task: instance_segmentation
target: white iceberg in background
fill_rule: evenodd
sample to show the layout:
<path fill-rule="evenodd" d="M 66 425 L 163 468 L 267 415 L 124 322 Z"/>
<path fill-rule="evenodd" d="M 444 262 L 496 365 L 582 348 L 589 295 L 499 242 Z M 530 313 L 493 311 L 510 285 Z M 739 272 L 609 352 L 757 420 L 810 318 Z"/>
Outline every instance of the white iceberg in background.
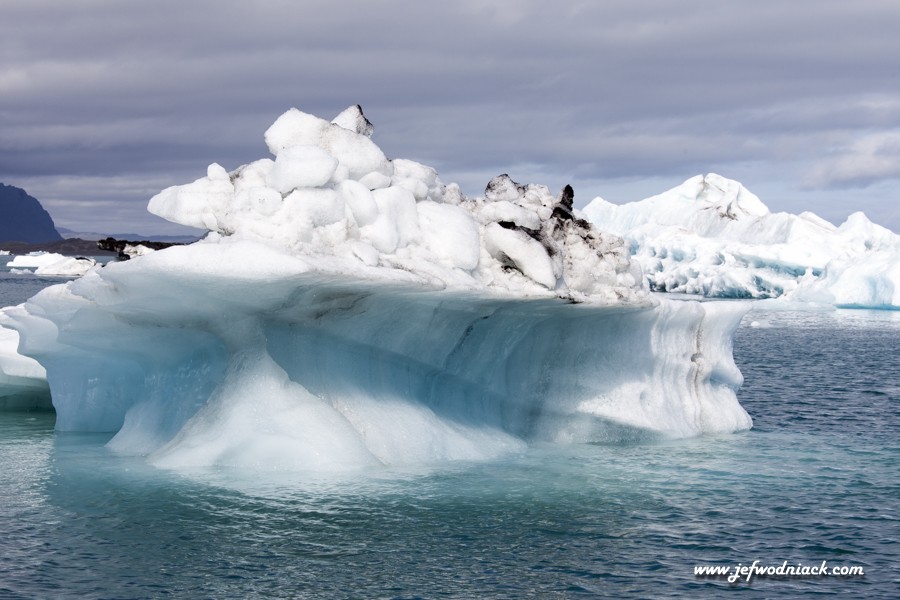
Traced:
<path fill-rule="evenodd" d="M 840 256 L 829 261 L 820 277 L 806 277 L 790 297 L 794 299 L 833 304 L 840 307 L 857 308 L 900 308 L 900 236 L 868 220 L 863 213 L 858 212 L 851 215 L 836 231 L 840 236 L 853 244 L 853 251 L 847 256 Z"/>
<path fill-rule="evenodd" d="M 856 307 L 899 308 L 900 301 L 900 236 L 871 222 L 861 213 L 852 214 L 839 228 L 809 212 L 799 214 L 772 213 L 758 198 L 739 183 L 714 174 L 692 177 L 678 187 L 642 201 L 619 205 L 597 198 L 584 208 L 587 218 L 599 229 L 621 235 L 628 241 L 632 255 L 640 264 L 651 288 L 658 291 L 677 292 L 724 298 L 784 298 Z"/>
<path fill-rule="evenodd" d="M 55 253 L 45 253 L 41 252 L 15 256 L 12 260 L 7 263 L 7 267 L 14 272 L 31 272 L 24 269 L 34 269 L 34 275 L 49 276 L 80 277 L 96 266 L 96 261 L 90 258 L 78 257 L 70 257 Z"/>
<path fill-rule="evenodd" d="M 201 180 L 165 190 L 150 201 L 150 211 L 178 223 L 210 228 L 211 234 L 196 244 L 169 248 L 93 270 L 77 281 L 44 289 L 24 305 L 5 310 L 21 337 L 20 352 L 38 359 L 47 370 L 60 430 L 117 432 L 109 445 L 117 451 L 147 455 L 152 463 L 169 468 L 221 465 L 274 469 L 338 469 L 490 457 L 521 449 L 530 441 L 613 441 L 662 435 L 684 436 L 749 428 L 752 423 L 733 393 L 742 379 L 731 358 L 731 336 L 748 305 L 655 299 L 644 289 L 640 273 L 619 237 L 595 230 L 573 210 L 571 187 L 554 196 L 545 186 L 517 184 L 505 174 L 490 181 L 483 198 L 465 198 L 455 185 L 444 185 L 433 169 L 410 160 L 388 160 L 369 138 L 372 128 L 358 107 L 351 107 L 331 123 L 291 109 L 265 133 L 276 160 L 262 159 L 229 172 L 215 164 Z"/>
<path fill-rule="evenodd" d="M 128 258 L 134 258 L 138 256 L 142 256 L 156 251 L 156 250 L 145 245 L 137 243 L 139 244 L 125 244 L 125 245 L 122 251 Z"/>
<path fill-rule="evenodd" d="M 10 251 L 4 250 L 0 250 L 0 256 L 6 256 L 10 255 Z"/>
<path fill-rule="evenodd" d="M 27 268 L 35 268 L 47 264 L 65 257 L 63 255 L 41 251 L 37 251 L 22 255 L 16 255 L 6 265 L 10 267 Z"/>

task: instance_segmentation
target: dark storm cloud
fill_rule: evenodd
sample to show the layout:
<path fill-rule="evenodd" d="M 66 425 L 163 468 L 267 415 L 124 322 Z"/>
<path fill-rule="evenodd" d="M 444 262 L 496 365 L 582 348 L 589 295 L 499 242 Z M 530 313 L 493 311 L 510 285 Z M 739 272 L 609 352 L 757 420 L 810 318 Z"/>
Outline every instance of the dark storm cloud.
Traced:
<path fill-rule="evenodd" d="M 28 183 L 36 195 L 51 202 L 56 220 L 77 223 L 97 196 L 104 196 L 109 217 L 144 219 L 145 185 L 127 186 L 128 179 L 162 187 L 199 178 L 214 160 L 230 168 L 267 154 L 261 132 L 290 105 L 327 118 L 358 101 L 376 126 L 376 140 L 389 155 L 413 158 L 434 165 L 446 181 L 460 181 L 468 193 L 479 193 L 482 175 L 526 167 L 537 173 L 609 183 L 643 177 L 685 177 L 709 170 L 746 172 L 749 164 L 760 179 L 778 179 L 786 193 L 806 187 L 854 189 L 884 181 L 900 178 L 890 140 L 900 131 L 900 4 L 893 1 L 727 2 L 509 2 L 496 7 L 480 2 L 432 3 L 392 2 L 160 2 L 3 0 L 0 17 L 0 181 Z"/>

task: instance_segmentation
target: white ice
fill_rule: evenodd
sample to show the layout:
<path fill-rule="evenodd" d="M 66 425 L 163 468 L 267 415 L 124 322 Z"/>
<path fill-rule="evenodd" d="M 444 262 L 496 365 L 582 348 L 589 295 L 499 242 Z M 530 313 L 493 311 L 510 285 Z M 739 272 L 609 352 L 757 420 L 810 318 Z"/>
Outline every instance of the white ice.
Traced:
<path fill-rule="evenodd" d="M 229 171 L 214 163 L 197 182 L 164 190 L 150 201 L 150 211 L 176 222 L 210 229 L 202 242 L 170 248 L 94 269 L 78 280 L 45 289 L 22 306 L 6 309 L 22 354 L 38 358 L 47 371 L 60 430 L 117 432 L 110 445 L 116 451 L 143 455 L 161 467 L 230 466 L 259 469 L 344 470 L 382 465 L 480 459 L 520 450 L 531 441 L 604 442 L 743 430 L 752 424 L 734 395 L 742 379 L 731 358 L 731 335 L 747 307 L 744 303 L 678 301 L 651 297 L 623 239 L 592 227 L 572 205 L 571 188 L 554 195 L 545 186 L 519 184 L 504 174 L 490 181 L 483 198 L 466 198 L 455 185 L 444 185 L 433 168 L 406 159 L 388 160 L 370 138 L 373 129 L 358 107 L 350 107 L 331 122 L 291 109 L 265 133 L 273 155 Z"/>
<path fill-rule="evenodd" d="M 217 164 L 209 166 L 207 176 L 189 184 L 169 188 L 152 198 L 148 208 L 152 213 L 181 224 L 210 229 L 215 235 L 202 243 L 218 243 L 221 238 L 256 241 L 290 254 L 314 257 L 317 270 L 332 270 L 361 277 L 410 277 L 430 285 L 605 302 L 638 301 L 643 295 L 642 283 L 621 239 L 577 224 L 577 219 L 552 216 L 560 198 L 544 186 L 517 184 L 506 176 L 494 179 L 510 188 L 501 195 L 490 190 L 484 198 L 464 198 L 456 186 L 445 186 L 432 168 L 407 159 L 388 160 L 367 134 L 373 129 L 357 107 L 351 107 L 332 122 L 292 109 L 280 117 L 266 132 L 266 140 L 276 159 L 263 158 L 229 172 Z M 337 123 L 360 128 L 362 132 L 345 128 Z"/>
<path fill-rule="evenodd" d="M 6 266 L 11 270 L 15 269 L 21 272 L 27 269 L 34 269 L 33 274 L 43 276 L 54 276 L 77 277 L 83 275 L 96 266 L 96 260 L 89 258 L 80 258 L 70 257 L 55 253 L 36 253 L 25 255 L 16 255 Z"/>
<path fill-rule="evenodd" d="M 783 298 L 855 307 L 900 308 L 900 236 L 871 222 L 861 213 L 854 213 L 839 228 L 809 212 L 799 214 L 773 213 L 754 195 L 739 183 L 714 174 L 692 178 L 676 188 L 639 202 L 616 205 L 597 197 L 583 211 L 599 229 L 622 235 L 628 242 L 633 258 L 639 262 L 651 287 L 656 290 L 728 298 Z"/>

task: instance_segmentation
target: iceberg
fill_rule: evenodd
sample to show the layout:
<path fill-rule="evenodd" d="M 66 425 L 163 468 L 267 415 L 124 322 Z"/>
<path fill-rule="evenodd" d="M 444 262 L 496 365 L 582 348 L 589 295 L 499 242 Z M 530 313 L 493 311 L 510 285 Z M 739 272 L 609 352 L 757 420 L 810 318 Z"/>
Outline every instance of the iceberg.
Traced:
<path fill-rule="evenodd" d="M 70 257 L 55 253 L 38 252 L 25 255 L 18 255 L 6 264 L 12 272 L 26 272 L 41 276 L 78 277 L 83 275 L 96 266 L 97 262 L 93 258 L 79 257 Z M 34 271 L 25 271 L 33 267 Z"/>
<path fill-rule="evenodd" d="M 228 171 L 214 163 L 198 181 L 164 190 L 149 201 L 150 212 L 181 224 L 207 228 L 211 233 L 195 244 L 167 248 L 91 270 L 79 279 L 42 290 L 25 304 L 5 309 L 5 325 L 19 332 L 19 353 L 36 359 L 46 370 L 60 431 L 112 431 L 111 449 L 143 456 L 161 468 L 230 467 L 325 471 L 488 458 L 520 450 L 532 442 L 610 442 L 741 430 L 753 424 L 734 395 L 743 380 L 731 357 L 731 339 L 748 303 L 683 301 L 651 295 L 622 238 L 593 228 L 574 207 L 571 187 L 553 195 L 545 186 L 517 183 L 505 174 L 491 179 L 482 198 L 467 198 L 455 184 L 443 184 L 434 169 L 411 160 L 387 158 L 370 138 L 374 129 L 356 105 L 329 122 L 291 108 L 264 135 L 273 156 Z"/>
<path fill-rule="evenodd" d="M 798 214 L 772 213 L 759 198 L 739 183 L 716 174 L 694 176 L 675 188 L 639 202 L 616 205 L 597 197 L 583 209 L 586 216 L 597 228 L 625 237 L 652 290 L 726 298 L 777 298 L 831 304 L 843 307 L 900 308 L 900 236 L 868 220 L 862 212 L 853 213 L 839 228 L 810 212 Z"/>

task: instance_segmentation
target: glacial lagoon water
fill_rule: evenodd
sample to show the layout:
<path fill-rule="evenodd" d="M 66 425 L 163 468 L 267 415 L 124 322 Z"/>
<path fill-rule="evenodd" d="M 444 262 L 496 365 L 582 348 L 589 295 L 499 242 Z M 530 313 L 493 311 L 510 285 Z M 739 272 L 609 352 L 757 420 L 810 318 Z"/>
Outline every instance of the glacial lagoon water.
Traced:
<path fill-rule="evenodd" d="M 71 277 L 37 276 L 30 272 L 35 269 L 17 269 L 17 273 L 8 267 L 8 263 L 14 259 L 14 255 L 0 255 L 0 307 L 10 306 L 22 303 L 42 289 L 51 285 L 68 281 L 72 279 Z M 103 264 L 111 260 L 111 255 L 89 257 Z"/>
<path fill-rule="evenodd" d="M 754 430 L 736 434 L 630 445 L 537 446 L 502 460 L 329 477 L 229 471 L 170 472 L 149 467 L 140 459 L 116 456 L 103 447 L 110 435 L 54 434 L 52 413 L 0 413 L 0 598 L 421 598 L 718 597 L 733 594 L 748 598 L 821 596 L 867 598 L 896 598 L 900 583 L 900 313 L 883 311 L 754 312 L 746 317 L 735 339 L 735 357 L 747 380 L 738 396 L 755 420 Z M 862 566 L 862 577 L 755 578 L 748 582 L 694 576 L 694 566 L 752 564 Z"/>
<path fill-rule="evenodd" d="M 59 282 L 66 281 L 66 278 L 56 278 L 40 277 L 25 273 L 12 273 L 6 264 L 15 257 L 10 255 L 0 255 L 0 306 L 9 306 L 21 303 L 45 287 Z"/>

